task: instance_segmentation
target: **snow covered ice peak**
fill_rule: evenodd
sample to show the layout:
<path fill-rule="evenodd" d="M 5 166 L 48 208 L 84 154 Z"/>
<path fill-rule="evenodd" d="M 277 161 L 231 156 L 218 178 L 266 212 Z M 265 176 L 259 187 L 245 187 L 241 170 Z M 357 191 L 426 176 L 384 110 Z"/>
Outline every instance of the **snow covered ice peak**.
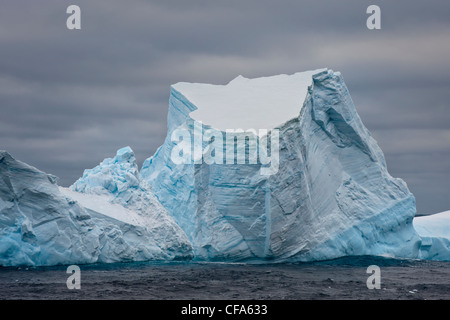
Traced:
<path fill-rule="evenodd" d="M 136 188 L 139 184 L 139 172 L 134 153 L 133 152 L 130 147 L 125 147 L 118 150 L 116 156 L 113 158 L 106 158 L 95 168 L 85 170 L 82 177 L 74 183 L 71 187 L 72 190 L 80 192 L 102 194 L 106 194 L 127 192 L 131 188 Z"/>
<path fill-rule="evenodd" d="M 134 164 L 132 165 L 136 164 L 136 161 L 134 153 L 130 147 L 128 146 L 118 150 L 115 158 L 117 162 L 126 162 Z"/>

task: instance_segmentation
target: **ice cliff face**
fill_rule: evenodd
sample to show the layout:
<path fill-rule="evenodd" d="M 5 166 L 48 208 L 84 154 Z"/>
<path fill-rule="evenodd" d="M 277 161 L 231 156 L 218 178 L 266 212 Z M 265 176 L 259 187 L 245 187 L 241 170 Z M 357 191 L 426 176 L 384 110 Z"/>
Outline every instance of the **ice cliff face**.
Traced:
<path fill-rule="evenodd" d="M 154 156 L 146 160 L 140 174 L 151 186 L 160 201 L 186 233 L 193 244 L 197 258 L 208 260 L 255 260 L 300 261 L 336 258 L 341 256 L 370 254 L 409 257 L 417 257 L 420 240 L 411 223 L 415 213 L 415 200 L 404 182 L 389 175 L 382 152 L 359 118 L 341 75 L 330 70 L 304 74 L 308 79 L 304 100 L 298 101 L 299 113 L 274 127 L 256 129 L 279 130 L 279 170 L 270 176 L 260 175 L 261 164 L 211 164 L 194 160 L 187 164 L 174 164 L 172 151 L 177 144 L 172 135 L 174 131 L 183 128 L 195 136 L 195 129 L 203 119 L 192 116 L 200 107 L 208 108 L 207 99 L 203 99 L 201 106 L 192 103 L 196 99 L 195 89 L 186 84 L 172 86 L 170 95 L 167 138 Z M 256 96 L 263 90 L 278 90 L 270 85 L 271 78 L 266 78 L 267 83 L 251 93 Z M 224 128 L 213 127 L 206 121 L 200 125 L 202 132 L 212 128 L 224 132 Z M 233 96 L 229 103 L 240 104 L 239 96 Z M 207 150 L 209 141 L 200 141 L 203 150 Z M 283 109 L 283 103 L 272 106 L 272 109 Z M 206 92 L 203 97 L 215 98 Z M 228 85 L 237 85 L 235 80 Z"/>
<path fill-rule="evenodd" d="M 167 230 L 172 231 L 170 227 L 158 231 L 158 227 L 149 228 L 143 223 L 130 219 L 134 212 L 117 205 L 110 204 L 104 197 L 84 201 L 89 205 L 96 204 L 95 210 L 85 208 L 81 203 L 68 196 L 68 190 L 60 189 L 56 183 L 56 177 L 44 173 L 35 168 L 14 159 L 6 151 L 0 151 L 0 266 L 32 265 L 82 264 L 86 263 L 151 260 L 170 260 L 176 258 L 192 258 L 192 250 L 188 241 L 173 242 L 161 240 Z M 111 217 L 111 210 L 118 215 Z M 123 215 L 128 215 L 128 219 L 122 219 Z"/>

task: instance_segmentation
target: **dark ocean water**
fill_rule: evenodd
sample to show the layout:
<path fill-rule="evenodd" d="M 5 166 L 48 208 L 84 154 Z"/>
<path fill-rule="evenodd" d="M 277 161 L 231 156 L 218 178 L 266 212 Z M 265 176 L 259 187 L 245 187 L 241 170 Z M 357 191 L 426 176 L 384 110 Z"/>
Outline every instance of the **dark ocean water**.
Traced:
<path fill-rule="evenodd" d="M 335 260 L 311 263 L 281 264 L 241 264 L 178 262 L 164 263 L 131 263 L 80 265 L 81 273 L 81 288 L 69 290 L 66 283 L 68 277 L 67 266 L 40 268 L 0 268 L 0 299 L 96 299 L 144 299 L 195 300 L 288 300 L 311 299 L 317 300 L 330 299 L 336 300 L 349 299 L 356 300 L 377 299 L 401 300 L 412 299 L 450 299 L 450 262 L 400 260 L 369 257 L 350 257 Z M 372 264 L 380 267 L 381 289 L 368 289 L 366 283 L 369 275 L 366 268 Z"/>

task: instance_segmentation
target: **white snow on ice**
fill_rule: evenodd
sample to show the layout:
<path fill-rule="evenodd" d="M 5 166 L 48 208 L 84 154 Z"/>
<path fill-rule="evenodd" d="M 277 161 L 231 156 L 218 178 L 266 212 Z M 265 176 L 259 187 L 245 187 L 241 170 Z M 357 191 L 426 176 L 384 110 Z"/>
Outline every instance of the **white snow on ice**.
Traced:
<path fill-rule="evenodd" d="M 242 76 L 237 77 L 226 85 L 215 85 L 209 84 L 180 82 L 171 86 L 198 108 L 190 114 L 192 118 L 214 128 L 224 131 L 228 129 L 241 129 L 245 130 L 252 129 L 271 129 L 281 125 L 287 121 L 298 116 L 300 112 L 307 94 L 307 89 L 311 84 L 313 75 L 326 70 L 327 69 L 317 69 L 312 71 L 300 72 L 290 75 L 283 74 L 274 76 L 249 79 Z"/>

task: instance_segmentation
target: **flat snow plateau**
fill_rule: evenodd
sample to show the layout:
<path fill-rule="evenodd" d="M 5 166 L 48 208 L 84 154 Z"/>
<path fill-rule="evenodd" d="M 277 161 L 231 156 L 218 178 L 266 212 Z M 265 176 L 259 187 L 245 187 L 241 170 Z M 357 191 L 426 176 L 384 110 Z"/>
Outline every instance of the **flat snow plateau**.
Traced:
<path fill-rule="evenodd" d="M 300 72 L 290 75 L 283 74 L 274 76 L 249 79 L 242 76 L 237 77 L 226 85 L 218 85 L 198 83 L 190 83 L 182 82 L 172 85 L 172 88 L 184 95 L 190 102 L 198 108 L 190 114 L 193 119 L 223 131 L 227 129 L 241 129 L 245 130 L 252 129 L 265 129 L 269 130 L 278 126 L 293 118 L 298 117 L 307 94 L 307 88 L 312 84 L 312 76 L 327 69 L 318 69 L 310 71 Z"/>

